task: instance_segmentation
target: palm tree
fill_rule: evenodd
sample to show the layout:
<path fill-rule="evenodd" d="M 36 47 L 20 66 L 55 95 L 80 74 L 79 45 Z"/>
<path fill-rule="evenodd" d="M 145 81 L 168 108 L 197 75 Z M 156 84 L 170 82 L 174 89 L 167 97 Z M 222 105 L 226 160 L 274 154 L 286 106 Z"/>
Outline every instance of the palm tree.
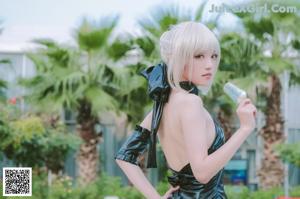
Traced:
<path fill-rule="evenodd" d="M 112 34 L 117 24 L 119 18 L 118 16 L 104 18 L 97 24 L 84 19 L 81 25 L 75 32 L 75 40 L 78 47 L 72 47 L 56 43 L 55 41 L 42 39 L 34 41 L 42 47 L 33 53 L 28 53 L 28 57 L 32 60 L 36 67 L 36 75 L 31 78 L 21 80 L 20 83 L 29 89 L 27 94 L 25 100 L 33 104 L 35 109 L 48 112 L 59 111 L 64 108 L 75 111 L 76 115 L 78 134 L 84 142 L 80 147 L 77 157 L 78 167 L 79 183 L 84 185 L 95 180 L 97 176 L 98 170 L 99 155 L 96 147 L 102 132 L 95 131 L 95 126 L 99 121 L 98 115 L 111 110 L 119 114 L 121 111 L 127 109 L 122 106 L 123 102 L 119 99 L 131 99 L 128 95 L 132 94 L 132 90 L 136 89 L 141 85 L 137 79 L 128 77 L 130 70 L 123 68 L 118 68 L 113 66 L 116 62 L 126 55 L 126 53 L 131 47 L 127 42 L 123 42 L 117 38 L 109 42 L 112 38 Z M 126 89 L 123 88 L 127 85 Z"/>
<path fill-rule="evenodd" d="M 262 110 L 266 117 L 266 123 L 260 131 L 259 133 L 262 137 L 264 142 L 264 149 L 263 153 L 262 166 L 258 172 L 258 176 L 260 177 L 260 186 L 264 189 L 270 188 L 276 186 L 281 186 L 283 178 L 283 165 L 279 158 L 278 154 L 275 153 L 274 146 L 285 141 L 283 129 L 284 122 L 282 117 L 280 96 L 282 91 L 279 77 L 284 71 L 288 71 L 292 75 L 288 85 L 300 83 L 299 78 L 299 73 L 293 59 L 287 56 L 293 52 L 298 51 L 299 56 L 299 28 L 299 16 L 294 13 L 270 13 L 262 16 L 261 15 L 257 21 L 257 17 L 249 13 L 243 14 L 239 14 L 243 22 L 245 28 L 247 32 L 253 40 L 263 51 L 263 53 L 268 53 L 270 56 L 261 56 L 261 65 L 259 68 L 249 71 L 249 76 L 253 72 L 257 78 L 254 82 L 259 79 L 259 76 L 265 78 L 267 74 L 267 89 L 262 88 L 258 94 L 265 100 L 265 104 Z"/>

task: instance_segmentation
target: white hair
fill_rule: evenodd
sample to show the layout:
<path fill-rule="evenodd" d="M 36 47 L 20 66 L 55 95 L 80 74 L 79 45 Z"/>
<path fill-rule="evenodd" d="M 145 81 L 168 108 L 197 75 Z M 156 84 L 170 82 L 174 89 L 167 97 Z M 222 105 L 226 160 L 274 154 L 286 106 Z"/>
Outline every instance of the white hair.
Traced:
<path fill-rule="evenodd" d="M 173 89 L 177 89 L 184 90 L 180 87 L 179 83 L 184 71 L 184 67 L 187 63 L 188 67 L 189 76 L 188 78 L 191 83 L 193 67 L 192 69 L 193 58 L 195 54 L 200 52 L 204 52 L 208 50 L 212 51 L 213 49 L 218 55 L 218 65 L 220 60 L 220 46 L 218 40 L 212 31 L 203 24 L 198 22 L 188 21 L 173 25 L 172 25 L 169 30 L 165 32 L 161 35 L 159 43 L 160 45 L 160 54 L 163 62 L 165 62 L 167 66 L 168 81 L 170 85 Z"/>

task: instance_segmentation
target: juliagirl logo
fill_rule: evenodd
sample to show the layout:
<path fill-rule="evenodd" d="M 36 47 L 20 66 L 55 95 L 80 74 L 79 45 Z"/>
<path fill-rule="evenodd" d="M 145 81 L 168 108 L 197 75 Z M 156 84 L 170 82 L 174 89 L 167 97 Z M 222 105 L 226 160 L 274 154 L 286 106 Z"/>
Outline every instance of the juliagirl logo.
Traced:
<path fill-rule="evenodd" d="M 209 11 L 210 12 L 225 13 L 223 12 L 238 13 L 243 13 L 250 12 L 248 13 L 265 12 L 284 13 L 297 13 L 297 7 L 293 6 L 287 6 L 276 4 L 268 4 L 266 3 L 261 5 L 254 4 L 243 6 L 234 6 L 234 7 L 226 5 L 226 4 L 223 3 L 220 5 L 211 4 Z"/>

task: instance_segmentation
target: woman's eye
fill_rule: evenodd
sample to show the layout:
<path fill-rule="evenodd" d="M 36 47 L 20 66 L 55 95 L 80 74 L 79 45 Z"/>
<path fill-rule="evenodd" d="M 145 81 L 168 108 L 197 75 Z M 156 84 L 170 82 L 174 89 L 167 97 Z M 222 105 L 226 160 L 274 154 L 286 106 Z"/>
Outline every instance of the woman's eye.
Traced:
<path fill-rule="evenodd" d="M 211 58 L 215 59 L 219 56 L 217 54 L 213 54 Z"/>
<path fill-rule="evenodd" d="M 196 58 L 204 58 L 204 55 L 200 54 L 198 55 L 193 56 Z"/>

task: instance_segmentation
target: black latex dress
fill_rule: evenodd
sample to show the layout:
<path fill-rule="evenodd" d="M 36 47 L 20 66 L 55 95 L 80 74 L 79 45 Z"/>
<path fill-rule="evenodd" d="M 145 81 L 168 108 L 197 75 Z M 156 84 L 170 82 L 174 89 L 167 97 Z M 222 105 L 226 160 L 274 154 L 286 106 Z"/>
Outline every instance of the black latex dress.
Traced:
<path fill-rule="evenodd" d="M 157 132 L 162 114 L 164 104 L 168 101 L 170 91 L 170 87 L 166 79 L 166 65 L 162 62 L 159 64 L 148 68 L 140 73 L 148 80 L 148 94 L 150 98 L 154 100 L 151 129 L 149 130 L 138 125 L 136 125 L 133 132 L 124 143 L 115 156 L 115 159 L 123 160 L 139 166 L 138 157 L 146 151 L 148 145 L 148 151 L 147 168 L 152 168 L 156 167 L 156 132 Z M 191 169 L 190 164 L 186 164 L 180 171 L 176 171 L 169 167 L 172 174 L 171 176 L 167 176 L 169 183 L 174 187 L 180 184 L 180 188 L 176 191 L 172 193 L 172 199 L 226 199 L 227 197 L 224 191 L 224 187 L 222 181 L 223 169 L 218 172 L 208 183 L 202 184 L 196 180 Z M 215 126 L 216 136 L 211 146 L 208 150 L 208 154 L 211 154 L 225 143 L 225 139 L 223 130 L 217 120 L 213 117 L 214 124 Z M 180 82 L 180 86 L 191 93 L 198 95 L 198 90 L 195 85 L 187 81 Z"/>

